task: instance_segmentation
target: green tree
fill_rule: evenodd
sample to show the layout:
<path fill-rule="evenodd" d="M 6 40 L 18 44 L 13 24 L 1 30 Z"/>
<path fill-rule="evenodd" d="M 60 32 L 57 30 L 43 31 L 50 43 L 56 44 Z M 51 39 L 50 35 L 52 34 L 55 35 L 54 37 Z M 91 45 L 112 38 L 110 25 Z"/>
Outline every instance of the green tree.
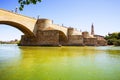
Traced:
<path fill-rule="evenodd" d="M 105 38 L 107 41 L 108 45 L 111 45 L 120 46 L 120 32 L 116 33 L 108 34 Z"/>
<path fill-rule="evenodd" d="M 113 44 L 116 46 L 120 46 L 120 39 L 116 40 Z"/>
<path fill-rule="evenodd" d="M 43 0 L 18 0 L 18 1 L 20 5 L 19 10 L 23 10 L 24 6 L 24 5 L 35 4 L 36 4 L 42 1 Z"/>
<path fill-rule="evenodd" d="M 118 39 L 120 39 L 120 31 L 118 34 Z"/>

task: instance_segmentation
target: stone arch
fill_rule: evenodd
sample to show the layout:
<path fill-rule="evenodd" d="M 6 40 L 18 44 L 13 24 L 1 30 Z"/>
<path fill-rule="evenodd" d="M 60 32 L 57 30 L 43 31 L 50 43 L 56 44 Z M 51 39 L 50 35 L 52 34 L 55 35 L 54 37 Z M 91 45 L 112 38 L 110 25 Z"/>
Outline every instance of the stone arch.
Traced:
<path fill-rule="evenodd" d="M 65 42 L 67 42 L 67 36 L 64 34 L 65 33 L 59 30 L 56 31 L 59 31 L 59 40 L 61 44 Z"/>
<path fill-rule="evenodd" d="M 34 33 L 30 31 L 27 27 L 19 23 L 11 21 L 0 21 L 0 25 L 1 24 L 9 25 L 18 29 L 24 33 L 26 35 L 30 36 L 34 36 Z"/>

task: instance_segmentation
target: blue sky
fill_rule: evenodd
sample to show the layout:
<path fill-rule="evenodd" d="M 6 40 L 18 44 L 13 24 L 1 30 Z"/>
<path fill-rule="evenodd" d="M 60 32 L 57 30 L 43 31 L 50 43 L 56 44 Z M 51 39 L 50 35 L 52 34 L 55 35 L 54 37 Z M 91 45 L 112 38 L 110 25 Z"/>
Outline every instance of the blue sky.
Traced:
<path fill-rule="evenodd" d="M 95 32 L 96 34 L 103 35 L 107 35 L 108 32 L 112 33 L 113 32 L 119 32 L 120 30 L 120 0 L 42 0 L 42 2 L 36 5 L 31 5 L 25 6 L 24 10 L 22 11 L 18 11 L 18 13 L 24 15 L 37 18 L 37 17 L 39 14 L 41 18 L 47 18 L 55 21 L 53 22 L 56 24 L 62 25 L 63 24 L 68 27 L 70 26 L 78 29 L 79 31 L 80 29 L 83 31 L 88 31 L 90 32 L 91 25 L 92 23 L 94 24 Z M 21 35 L 23 35 L 23 33 L 15 28 L 10 26 L 2 25 L 0 25 L 0 40 L 6 40 L 17 39 L 15 38 L 20 39 Z M 19 6 L 17 0 L 0 0 L 0 8 L 7 10 L 13 10 L 17 7 Z"/>

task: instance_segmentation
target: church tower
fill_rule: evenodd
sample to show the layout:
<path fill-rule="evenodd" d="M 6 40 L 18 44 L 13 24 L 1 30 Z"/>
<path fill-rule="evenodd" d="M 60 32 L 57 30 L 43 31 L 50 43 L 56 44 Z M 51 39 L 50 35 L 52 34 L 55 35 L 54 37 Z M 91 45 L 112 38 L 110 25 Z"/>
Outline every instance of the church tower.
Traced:
<path fill-rule="evenodd" d="M 91 35 L 94 35 L 94 27 L 92 22 L 91 29 Z"/>

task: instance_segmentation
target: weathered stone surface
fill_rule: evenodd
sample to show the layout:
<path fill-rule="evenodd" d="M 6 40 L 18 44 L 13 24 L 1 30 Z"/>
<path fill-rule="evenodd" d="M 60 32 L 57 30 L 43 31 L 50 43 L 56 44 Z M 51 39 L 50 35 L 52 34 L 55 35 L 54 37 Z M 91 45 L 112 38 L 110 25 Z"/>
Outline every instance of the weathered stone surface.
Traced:
<path fill-rule="evenodd" d="M 37 44 L 37 38 L 34 36 L 22 35 L 21 38 L 21 40 L 19 44 L 21 46 L 36 46 Z"/>
<path fill-rule="evenodd" d="M 69 35 L 68 38 L 68 45 L 83 45 L 83 37 L 80 35 Z"/>
<path fill-rule="evenodd" d="M 106 46 L 107 45 L 107 41 L 105 40 L 97 40 L 97 46 Z"/>
<path fill-rule="evenodd" d="M 47 30 L 43 31 L 39 30 L 37 32 L 37 44 L 40 45 L 49 45 L 47 46 L 52 45 L 54 46 L 59 45 L 59 31 L 53 30 Z"/>
<path fill-rule="evenodd" d="M 83 44 L 85 45 L 92 46 L 96 46 L 97 44 L 97 38 L 84 38 L 84 40 Z"/>
<path fill-rule="evenodd" d="M 26 46 L 51 46 L 68 45 L 85 45 L 94 46 L 98 45 L 100 46 L 107 45 L 107 41 L 105 40 L 103 36 L 98 35 L 94 35 L 94 28 L 93 23 L 91 29 L 91 34 L 88 33 L 90 32 L 84 31 L 86 32 L 81 32 L 75 29 L 70 27 L 71 28 L 64 27 L 66 26 L 61 26 L 54 24 L 53 25 L 53 21 L 48 19 L 38 19 L 38 20 L 33 18 L 27 17 L 19 14 L 4 10 L 0 9 L 0 24 L 5 24 L 10 25 L 16 28 L 17 28 L 22 31 L 25 35 L 21 36 L 21 40 L 19 45 Z"/>
<path fill-rule="evenodd" d="M 26 16 L 20 15 L 19 14 L 4 10 L 0 9 L 0 24 L 5 24 L 10 25 L 14 27 L 19 29 L 20 30 L 26 35 L 34 35 L 33 32 L 34 27 L 37 20 L 38 19 L 31 18 Z"/>
<path fill-rule="evenodd" d="M 83 39 L 84 38 L 89 38 L 89 34 L 86 30 L 85 32 L 82 32 Z"/>

